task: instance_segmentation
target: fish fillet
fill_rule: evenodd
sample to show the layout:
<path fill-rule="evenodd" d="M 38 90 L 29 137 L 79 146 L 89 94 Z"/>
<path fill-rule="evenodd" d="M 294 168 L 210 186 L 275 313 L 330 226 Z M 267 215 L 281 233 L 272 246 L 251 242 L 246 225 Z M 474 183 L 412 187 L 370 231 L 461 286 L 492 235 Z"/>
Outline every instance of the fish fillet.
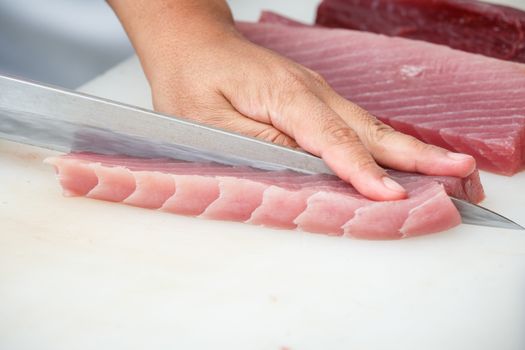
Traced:
<path fill-rule="evenodd" d="M 316 23 L 323 26 L 353 29 L 426 41 L 449 46 L 453 48 L 497 58 L 525 63 L 525 12 L 509 7 L 471 0 L 323 0 L 318 9 Z"/>
<path fill-rule="evenodd" d="M 54 166 L 65 196 L 82 196 L 183 215 L 196 216 L 209 219 L 235 221 L 270 227 L 368 239 L 396 239 L 446 230 L 460 224 L 460 216 L 448 194 L 476 203 L 483 199 L 484 195 L 477 171 L 465 179 L 440 176 L 429 176 L 391 171 L 390 175 L 407 189 L 409 195 L 407 199 L 387 202 L 372 201 L 359 194 L 352 186 L 331 175 L 305 175 L 287 171 L 265 171 L 244 167 L 233 167 L 210 163 L 194 163 L 163 159 L 143 159 L 82 153 L 47 158 L 45 162 Z"/>
<path fill-rule="evenodd" d="M 525 164 L 525 65 L 468 53 L 425 42 L 350 30 L 302 26 L 278 15 L 266 13 L 261 20 L 267 22 L 256 24 L 239 22 L 238 27 L 249 40 L 273 50 L 320 73 L 338 93 L 366 109 L 386 123 L 398 130 L 414 136 L 422 140 L 454 151 L 468 153 L 476 158 L 479 168 L 501 174 L 511 175 L 523 169 Z"/>

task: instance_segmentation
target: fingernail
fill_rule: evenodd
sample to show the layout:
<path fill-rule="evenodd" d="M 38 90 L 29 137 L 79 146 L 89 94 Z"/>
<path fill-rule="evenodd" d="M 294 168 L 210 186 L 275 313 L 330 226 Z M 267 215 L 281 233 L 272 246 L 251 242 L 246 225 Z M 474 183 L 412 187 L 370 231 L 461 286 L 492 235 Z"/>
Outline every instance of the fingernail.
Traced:
<path fill-rule="evenodd" d="M 465 154 L 460 153 L 448 152 L 447 155 L 447 157 L 453 160 L 458 161 L 464 161 L 472 159 L 472 156 Z"/>
<path fill-rule="evenodd" d="M 388 177 L 383 177 L 383 182 L 385 186 L 389 189 L 393 191 L 400 192 L 405 192 L 405 189 L 399 184 L 390 178 Z"/>

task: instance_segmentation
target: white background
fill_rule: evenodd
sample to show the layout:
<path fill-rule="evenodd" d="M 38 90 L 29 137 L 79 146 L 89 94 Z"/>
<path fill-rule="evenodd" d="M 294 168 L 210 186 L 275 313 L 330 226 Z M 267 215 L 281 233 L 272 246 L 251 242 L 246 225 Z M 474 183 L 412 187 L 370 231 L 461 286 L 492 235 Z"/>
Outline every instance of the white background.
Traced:
<path fill-rule="evenodd" d="M 525 234 L 521 232 L 462 226 L 440 234 L 394 242 L 371 242 L 268 229 L 235 223 L 200 220 L 81 198 L 63 198 L 50 168 L 41 162 L 53 152 L 0 141 L 0 350 L 48 349 L 282 349 L 478 349 L 524 350 L 525 340 Z M 136 60 L 130 60 L 84 87 L 85 91 L 141 105 L 148 105 L 148 90 Z M 525 224 L 525 172 L 511 178 L 482 173 L 488 196 L 484 204 Z M 313 2 L 300 1 L 232 2 L 236 14 L 254 18 L 258 7 L 271 7 L 307 21 L 313 14 Z"/>

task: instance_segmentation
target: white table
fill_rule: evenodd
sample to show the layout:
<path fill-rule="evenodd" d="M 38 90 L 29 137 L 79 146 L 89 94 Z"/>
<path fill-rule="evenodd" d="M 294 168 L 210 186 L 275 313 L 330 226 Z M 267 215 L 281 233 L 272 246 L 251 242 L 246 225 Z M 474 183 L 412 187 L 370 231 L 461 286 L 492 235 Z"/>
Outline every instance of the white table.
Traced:
<path fill-rule="evenodd" d="M 54 153 L 46 150 L 0 141 L 0 350 L 47 349 L 223 349 L 432 349 L 523 350 L 525 345 L 525 233 L 463 225 L 444 233 L 400 241 L 372 242 L 269 229 L 235 223 L 207 221 L 81 198 L 63 198 L 50 168 L 42 164 L 42 159 Z M 146 107 L 150 105 L 147 86 L 136 59 L 132 58 L 83 87 L 84 91 Z M 510 178 L 482 173 L 488 197 L 483 204 L 525 224 L 525 172 Z M 304 19 L 312 18 L 314 1 L 266 1 L 264 5 Z M 238 18 L 253 18 L 262 1 L 252 1 L 250 7 L 240 0 L 232 2 Z"/>

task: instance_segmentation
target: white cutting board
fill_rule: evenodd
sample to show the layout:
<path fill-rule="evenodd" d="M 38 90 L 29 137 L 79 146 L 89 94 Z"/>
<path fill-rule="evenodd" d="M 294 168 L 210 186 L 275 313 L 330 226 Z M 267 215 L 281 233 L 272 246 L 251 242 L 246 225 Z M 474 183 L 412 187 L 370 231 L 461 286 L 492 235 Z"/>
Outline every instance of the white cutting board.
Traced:
<path fill-rule="evenodd" d="M 44 158 L 55 153 L 46 150 L 0 141 L 0 350 L 51 349 L 223 349 L 434 349 L 525 350 L 525 232 L 476 227 L 464 225 L 444 233 L 400 241 L 374 242 L 268 229 L 236 223 L 208 221 L 81 198 L 63 198 L 51 168 L 42 164 Z M 134 57 L 81 89 L 95 94 L 146 107 L 150 105 L 147 85 Z M 483 204 L 525 224 L 525 172 L 510 178 L 482 173 L 488 198 Z M 312 18 L 314 1 L 265 1 L 265 6 L 305 19 Z M 253 19 L 263 0 L 249 3 L 232 2 L 238 18 Z"/>

